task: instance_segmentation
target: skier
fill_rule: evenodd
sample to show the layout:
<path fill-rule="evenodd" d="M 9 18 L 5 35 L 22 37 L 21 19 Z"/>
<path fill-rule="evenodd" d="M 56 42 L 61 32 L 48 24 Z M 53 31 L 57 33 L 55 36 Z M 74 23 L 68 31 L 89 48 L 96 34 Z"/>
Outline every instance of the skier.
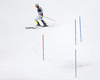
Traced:
<path fill-rule="evenodd" d="M 40 19 L 43 24 L 43 27 L 47 27 L 47 25 L 45 21 L 43 19 L 43 11 L 41 7 L 39 7 L 39 4 L 35 4 L 36 9 L 37 8 L 38 15 L 35 20 L 35 21 L 37 25 L 35 26 L 41 26 L 39 22 L 38 23 L 38 19 L 39 21 Z"/>

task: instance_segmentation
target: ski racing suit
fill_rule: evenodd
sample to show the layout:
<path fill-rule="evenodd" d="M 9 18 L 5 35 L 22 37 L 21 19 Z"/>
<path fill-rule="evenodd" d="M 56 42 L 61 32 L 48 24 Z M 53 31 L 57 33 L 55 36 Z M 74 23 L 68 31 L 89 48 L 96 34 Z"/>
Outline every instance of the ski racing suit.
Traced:
<path fill-rule="evenodd" d="M 40 7 L 37 9 L 38 15 L 35 20 L 43 20 L 43 16 L 41 15 L 43 12 L 42 8 Z"/>

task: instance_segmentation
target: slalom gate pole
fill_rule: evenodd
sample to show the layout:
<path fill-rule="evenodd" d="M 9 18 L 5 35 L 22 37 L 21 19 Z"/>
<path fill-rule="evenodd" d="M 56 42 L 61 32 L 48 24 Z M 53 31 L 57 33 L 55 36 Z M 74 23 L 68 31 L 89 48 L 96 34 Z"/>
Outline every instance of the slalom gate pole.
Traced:
<path fill-rule="evenodd" d="M 80 42 L 82 42 L 82 37 L 81 26 L 81 17 L 79 15 L 79 20 L 80 32 Z"/>
<path fill-rule="evenodd" d="M 44 59 L 44 35 L 42 35 L 42 42 L 43 54 L 43 61 Z"/>
<path fill-rule="evenodd" d="M 48 19 L 56 22 L 56 21 L 52 19 L 45 16 L 42 16 Z"/>
<path fill-rule="evenodd" d="M 75 77 L 77 77 L 77 59 L 76 48 L 75 51 Z"/>
<path fill-rule="evenodd" d="M 75 45 L 77 45 L 76 40 L 76 18 L 75 21 Z"/>

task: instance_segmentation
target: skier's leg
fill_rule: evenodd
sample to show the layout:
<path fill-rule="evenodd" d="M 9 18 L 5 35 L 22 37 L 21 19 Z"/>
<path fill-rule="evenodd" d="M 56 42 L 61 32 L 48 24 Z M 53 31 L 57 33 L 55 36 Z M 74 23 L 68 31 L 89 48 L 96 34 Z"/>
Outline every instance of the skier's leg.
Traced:
<path fill-rule="evenodd" d="M 40 24 L 35 18 L 35 21 L 37 25 L 35 26 L 40 26 Z"/>
<path fill-rule="evenodd" d="M 43 19 L 41 20 L 44 26 L 42 27 L 46 27 L 47 25 Z"/>
<path fill-rule="evenodd" d="M 35 20 L 35 21 L 37 25 L 35 26 L 40 26 L 40 23 L 38 21 L 40 18 L 40 16 L 38 15 Z"/>

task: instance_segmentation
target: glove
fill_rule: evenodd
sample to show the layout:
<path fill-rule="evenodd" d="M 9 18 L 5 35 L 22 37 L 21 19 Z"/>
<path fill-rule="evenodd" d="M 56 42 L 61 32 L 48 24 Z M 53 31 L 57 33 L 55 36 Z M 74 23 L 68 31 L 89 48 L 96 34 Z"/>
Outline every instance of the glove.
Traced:
<path fill-rule="evenodd" d="M 42 18 L 43 17 L 43 13 L 41 13 Z"/>

